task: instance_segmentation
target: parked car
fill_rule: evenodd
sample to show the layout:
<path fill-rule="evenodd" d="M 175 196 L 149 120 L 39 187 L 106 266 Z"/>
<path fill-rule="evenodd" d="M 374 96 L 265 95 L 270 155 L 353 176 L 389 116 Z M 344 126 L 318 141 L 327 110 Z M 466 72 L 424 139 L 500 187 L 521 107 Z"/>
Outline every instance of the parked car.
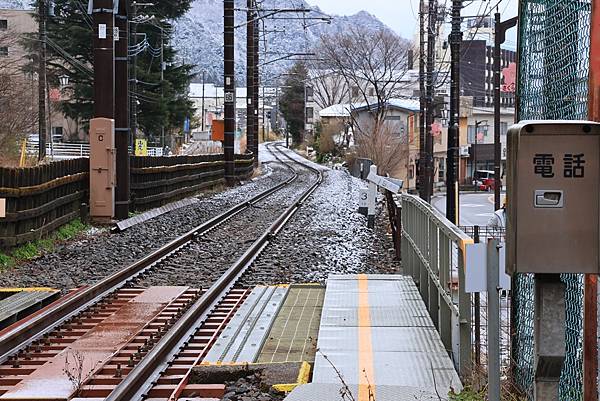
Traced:
<path fill-rule="evenodd" d="M 478 190 L 485 191 L 490 191 L 494 190 L 495 186 L 495 182 L 494 171 L 488 170 L 478 170 L 474 172 L 473 180 L 473 184 Z"/>

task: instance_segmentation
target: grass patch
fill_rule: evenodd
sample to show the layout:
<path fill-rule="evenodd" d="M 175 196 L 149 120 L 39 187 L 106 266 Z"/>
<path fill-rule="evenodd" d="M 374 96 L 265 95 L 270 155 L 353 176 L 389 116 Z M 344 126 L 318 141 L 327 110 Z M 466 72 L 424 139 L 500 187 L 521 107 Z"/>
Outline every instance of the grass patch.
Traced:
<path fill-rule="evenodd" d="M 83 223 L 80 219 L 76 219 L 60 228 L 45 238 L 30 242 L 20 246 L 7 253 L 0 252 L 0 269 L 3 270 L 13 267 L 15 264 L 33 259 L 41 255 L 45 252 L 49 252 L 53 251 L 58 243 L 70 240 L 76 237 L 89 228 L 87 224 Z"/>
<path fill-rule="evenodd" d="M 452 391 L 448 394 L 449 398 L 449 401 L 485 401 L 485 391 L 476 391 L 466 386 L 463 390 L 458 393 Z"/>

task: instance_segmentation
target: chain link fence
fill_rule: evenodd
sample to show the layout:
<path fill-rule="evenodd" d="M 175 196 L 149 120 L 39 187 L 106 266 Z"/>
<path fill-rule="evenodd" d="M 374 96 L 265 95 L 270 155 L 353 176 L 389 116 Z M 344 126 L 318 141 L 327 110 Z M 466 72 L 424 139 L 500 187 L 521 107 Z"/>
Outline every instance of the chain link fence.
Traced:
<path fill-rule="evenodd" d="M 521 0 L 520 5 L 519 38 L 519 82 L 518 91 L 520 120 L 563 119 L 587 119 L 591 0 Z M 515 381 L 529 399 L 533 399 L 534 363 L 534 276 L 529 274 L 518 274 L 514 280 L 513 304 L 514 334 L 512 347 Z M 565 284 L 566 323 L 565 327 L 566 343 L 566 357 L 559 385 L 559 399 L 564 400 L 582 400 L 583 275 L 564 274 L 560 277 Z"/>

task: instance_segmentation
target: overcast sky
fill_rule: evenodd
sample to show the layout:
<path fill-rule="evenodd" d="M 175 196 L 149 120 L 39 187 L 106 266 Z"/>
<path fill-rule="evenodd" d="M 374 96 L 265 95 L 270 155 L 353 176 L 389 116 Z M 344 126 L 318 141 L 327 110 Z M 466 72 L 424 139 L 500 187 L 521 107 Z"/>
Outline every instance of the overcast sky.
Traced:
<path fill-rule="evenodd" d="M 363 10 L 368 12 L 376 16 L 383 22 L 402 36 L 408 39 L 412 39 L 418 22 L 418 8 L 419 0 L 314 0 L 307 0 L 309 4 L 319 6 L 321 10 L 329 14 L 344 15 L 351 15 Z M 475 15 L 479 9 L 481 14 L 487 7 L 487 12 L 491 12 L 489 8 L 496 4 L 498 1 L 488 0 L 477 0 L 463 11 L 463 15 Z M 502 19 L 506 19 L 517 15 L 517 6 L 518 0 L 500 0 L 499 9 L 502 15 Z M 446 1 L 449 7 L 451 0 L 438 0 L 439 5 Z M 510 40 L 512 35 L 507 38 Z"/>

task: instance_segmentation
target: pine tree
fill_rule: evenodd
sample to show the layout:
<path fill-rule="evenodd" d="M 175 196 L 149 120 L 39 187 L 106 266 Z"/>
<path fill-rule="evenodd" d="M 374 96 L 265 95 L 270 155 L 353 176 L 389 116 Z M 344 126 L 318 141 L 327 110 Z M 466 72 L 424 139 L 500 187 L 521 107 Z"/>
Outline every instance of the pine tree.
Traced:
<path fill-rule="evenodd" d="M 287 124 L 287 128 L 293 139 L 293 143 L 297 145 L 301 143 L 303 139 L 305 108 L 305 83 L 308 76 L 308 72 L 306 67 L 303 63 L 298 62 L 290 69 L 288 78 L 286 80 L 280 101 L 280 108 Z"/>
<path fill-rule="evenodd" d="M 137 80 L 144 82 L 138 85 L 139 100 L 138 115 L 138 125 L 147 137 L 158 138 L 163 124 L 167 134 L 175 134 L 183 129 L 184 119 L 193 116 L 194 111 L 192 103 L 187 97 L 188 86 L 193 76 L 191 72 L 194 66 L 178 61 L 176 52 L 171 43 L 172 38 L 170 24 L 164 22 L 176 19 L 184 15 L 189 8 L 192 0 L 155 1 L 155 5 L 143 8 L 143 15 L 155 16 L 137 25 L 137 32 L 145 34 L 151 47 L 137 55 Z M 60 75 L 69 75 L 70 99 L 61 103 L 61 110 L 68 117 L 86 126 L 93 115 L 93 72 L 92 21 L 91 16 L 87 14 L 87 3 L 80 0 L 54 0 L 54 15 L 48 18 L 48 78 L 51 87 L 58 87 Z M 39 46 L 36 36 L 32 35 L 27 41 L 26 45 L 30 50 L 32 63 L 36 61 L 36 50 Z M 164 59 L 165 65 L 164 82 L 160 81 L 161 69 L 160 60 L 161 30 L 159 26 L 163 27 Z"/>

